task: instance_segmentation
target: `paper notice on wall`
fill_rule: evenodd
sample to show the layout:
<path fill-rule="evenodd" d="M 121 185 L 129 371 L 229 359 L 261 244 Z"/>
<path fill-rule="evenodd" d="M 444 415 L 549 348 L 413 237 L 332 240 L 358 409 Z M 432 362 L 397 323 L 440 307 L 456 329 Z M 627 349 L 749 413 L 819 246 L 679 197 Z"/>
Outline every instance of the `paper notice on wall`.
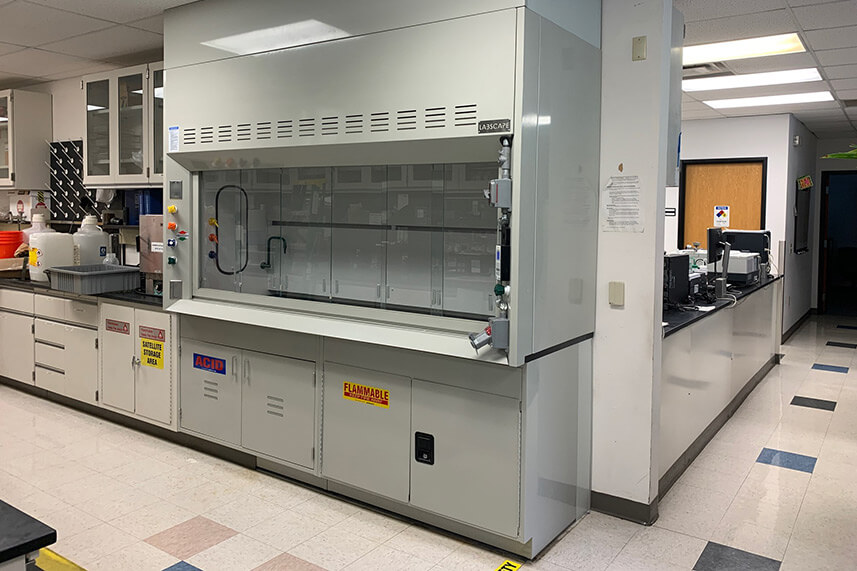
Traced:
<path fill-rule="evenodd" d="M 725 205 L 721 205 L 719 206 L 714 206 L 714 214 L 713 223 L 714 227 L 729 227 L 730 211 L 730 207 Z"/>
<path fill-rule="evenodd" d="M 642 233 L 644 229 L 640 201 L 641 190 L 639 176 L 614 176 L 609 178 L 602 197 L 602 230 L 606 232 L 629 232 Z"/>
<path fill-rule="evenodd" d="M 180 130 L 178 126 L 170 126 L 168 129 L 168 152 L 177 152 L 179 149 L 179 132 Z"/>

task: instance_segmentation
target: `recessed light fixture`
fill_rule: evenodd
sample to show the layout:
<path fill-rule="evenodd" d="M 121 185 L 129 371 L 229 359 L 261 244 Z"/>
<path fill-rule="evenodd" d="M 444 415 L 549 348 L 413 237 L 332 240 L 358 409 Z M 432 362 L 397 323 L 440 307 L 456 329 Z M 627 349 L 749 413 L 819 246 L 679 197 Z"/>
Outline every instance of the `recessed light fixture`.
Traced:
<path fill-rule="evenodd" d="M 777 105 L 833 101 L 833 95 L 828 91 L 791 94 L 716 100 L 704 101 L 705 104 L 715 109 L 723 109 Z"/>
<path fill-rule="evenodd" d="M 682 81 L 682 88 L 684 92 L 706 91 L 750 87 L 766 86 L 817 81 L 821 81 L 822 79 L 816 68 L 806 68 L 793 70 L 748 74 L 722 76 L 705 78 L 689 79 Z"/>
<path fill-rule="evenodd" d="M 200 43 L 203 45 L 224 51 L 240 55 L 245 55 L 282 49 L 345 37 L 350 35 L 343 30 L 314 19 L 310 19 L 287 24 L 223 37 Z"/>
<path fill-rule="evenodd" d="M 683 65 L 686 66 L 712 62 L 726 61 L 792 53 L 799 53 L 807 51 L 796 33 L 786 34 L 690 46 L 683 47 Z"/>

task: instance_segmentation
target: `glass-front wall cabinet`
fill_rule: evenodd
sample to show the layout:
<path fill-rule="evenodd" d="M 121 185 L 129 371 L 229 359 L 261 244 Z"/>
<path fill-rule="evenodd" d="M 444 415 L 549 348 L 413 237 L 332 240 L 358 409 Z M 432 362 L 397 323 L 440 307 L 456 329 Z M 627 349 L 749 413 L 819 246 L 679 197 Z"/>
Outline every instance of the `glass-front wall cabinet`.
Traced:
<path fill-rule="evenodd" d="M 119 175 L 140 175 L 144 173 L 144 78 L 143 72 L 118 77 L 118 101 L 119 105 L 118 122 L 118 139 Z"/>
<path fill-rule="evenodd" d="M 86 83 L 86 132 L 87 136 L 86 165 L 86 172 L 88 176 L 102 177 L 111 175 L 111 148 L 110 125 L 110 82 L 107 78 Z"/>
<path fill-rule="evenodd" d="M 200 287 L 266 296 L 276 296 L 470 318 L 483 318 L 494 314 L 493 296 L 497 214 L 482 193 L 489 180 L 497 176 L 497 163 L 395 165 L 211 171 L 200 173 Z"/>
<path fill-rule="evenodd" d="M 10 178 L 10 129 L 9 96 L 0 96 L 0 180 Z"/>
<path fill-rule="evenodd" d="M 150 65 L 151 73 L 151 102 L 150 107 L 152 115 L 152 152 L 151 154 L 152 172 L 158 179 L 162 179 L 164 171 L 164 72 L 161 68 L 163 64 L 158 64 L 158 68 L 154 68 Z"/>

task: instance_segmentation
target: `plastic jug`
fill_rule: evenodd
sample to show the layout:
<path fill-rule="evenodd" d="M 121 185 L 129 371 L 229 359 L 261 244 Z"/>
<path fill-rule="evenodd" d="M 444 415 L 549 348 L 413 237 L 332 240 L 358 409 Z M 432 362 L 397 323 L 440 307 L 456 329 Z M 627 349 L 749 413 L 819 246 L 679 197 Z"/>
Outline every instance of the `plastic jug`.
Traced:
<path fill-rule="evenodd" d="M 51 229 L 39 233 L 31 234 L 30 239 L 29 272 L 31 281 L 46 282 L 50 280 L 44 270 L 59 266 L 72 266 L 74 258 L 74 241 L 72 235 L 57 232 Z"/>
<path fill-rule="evenodd" d="M 30 228 L 23 230 L 24 236 L 24 243 L 29 244 L 29 239 L 32 234 L 51 231 L 46 225 L 45 216 L 42 214 L 32 214 L 32 224 Z"/>
<path fill-rule="evenodd" d="M 95 216 L 85 216 L 80 229 L 73 235 L 74 249 L 74 265 L 89 265 L 102 264 L 107 254 L 109 237 L 97 224 L 97 220 Z"/>

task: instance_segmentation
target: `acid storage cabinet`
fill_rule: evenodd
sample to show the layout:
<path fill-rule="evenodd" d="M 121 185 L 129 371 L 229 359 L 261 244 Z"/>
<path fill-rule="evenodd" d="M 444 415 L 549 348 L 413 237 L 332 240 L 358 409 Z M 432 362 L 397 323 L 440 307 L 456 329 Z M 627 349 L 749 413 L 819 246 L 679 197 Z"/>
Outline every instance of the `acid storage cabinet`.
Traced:
<path fill-rule="evenodd" d="M 594 326 L 600 115 L 599 1 L 471 0 L 429 3 L 405 0 L 392 12 L 387 2 L 346 3 L 322 0 L 302 5 L 264 0 L 206 0 L 165 11 L 165 81 L 171 97 L 166 112 L 165 308 L 182 316 L 181 429 L 254 454 L 263 467 L 527 556 L 534 556 L 588 509 L 591 432 L 591 349 Z M 270 378 L 257 379 L 256 353 L 271 356 Z M 257 33 L 274 41 L 258 49 L 251 40 Z M 321 34 L 290 34 L 297 27 L 310 26 Z M 286 440 L 301 448 L 283 449 Z"/>

